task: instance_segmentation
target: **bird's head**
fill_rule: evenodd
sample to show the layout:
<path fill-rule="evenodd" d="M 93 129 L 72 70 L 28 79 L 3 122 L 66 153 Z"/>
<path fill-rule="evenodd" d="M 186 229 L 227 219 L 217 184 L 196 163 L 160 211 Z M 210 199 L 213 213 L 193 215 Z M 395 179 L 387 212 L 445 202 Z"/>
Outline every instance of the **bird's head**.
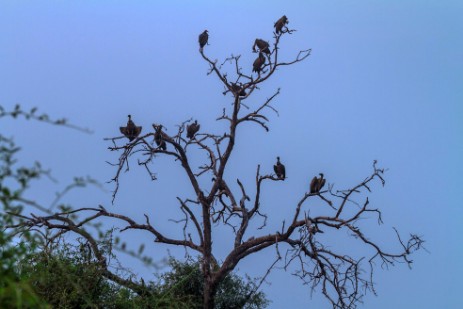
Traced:
<path fill-rule="evenodd" d="M 158 131 L 162 130 L 163 127 L 160 123 L 159 125 L 154 123 L 152 125 L 155 130 Z"/>

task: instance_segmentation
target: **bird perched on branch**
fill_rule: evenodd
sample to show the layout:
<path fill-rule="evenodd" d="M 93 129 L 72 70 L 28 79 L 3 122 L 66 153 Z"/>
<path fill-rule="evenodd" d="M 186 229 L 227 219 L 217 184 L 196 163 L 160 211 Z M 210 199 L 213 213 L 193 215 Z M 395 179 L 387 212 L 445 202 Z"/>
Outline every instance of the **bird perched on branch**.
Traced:
<path fill-rule="evenodd" d="M 253 64 L 253 72 L 260 73 L 260 72 L 262 68 L 265 63 L 265 57 L 262 52 L 259 52 L 259 56 L 256 59 Z"/>
<path fill-rule="evenodd" d="M 205 31 L 203 32 L 199 35 L 199 39 L 198 39 L 200 47 L 201 51 L 202 50 L 204 46 L 208 44 L 208 32 L 207 30 L 203 30 Z"/>
<path fill-rule="evenodd" d="M 284 14 L 274 25 L 276 33 L 278 34 L 282 32 L 282 28 L 289 22 L 286 16 Z"/>
<path fill-rule="evenodd" d="M 318 179 L 315 175 L 310 184 L 310 193 L 319 193 L 320 191 L 323 187 L 325 185 L 326 179 L 324 179 L 324 175 L 323 173 L 319 173 L 320 177 Z"/>
<path fill-rule="evenodd" d="M 131 119 L 131 115 L 128 115 L 128 119 L 127 126 L 125 127 L 120 127 L 120 132 L 131 141 L 132 141 L 141 133 L 142 127 L 140 126 L 136 126 L 132 120 Z"/>
<path fill-rule="evenodd" d="M 187 125 L 187 138 L 192 139 L 193 139 L 194 135 L 198 132 L 200 128 L 200 123 L 199 125 L 196 119 L 195 122 L 189 125 Z"/>
<path fill-rule="evenodd" d="M 284 179 L 286 178 L 285 167 L 280 161 L 280 157 L 277 157 L 277 162 L 274 166 L 274 171 L 279 179 L 285 180 Z"/>
<path fill-rule="evenodd" d="M 233 83 L 231 83 L 231 87 L 233 92 L 238 94 L 240 96 L 246 96 L 246 92 L 245 91 L 242 87 L 237 84 Z"/>
<path fill-rule="evenodd" d="M 155 129 L 154 139 L 156 144 L 157 144 L 158 148 L 160 148 L 165 151 L 166 151 L 167 147 L 166 143 L 162 136 L 162 125 L 157 125 L 153 124 L 153 128 Z"/>
<path fill-rule="evenodd" d="M 254 44 L 253 47 L 253 52 L 257 52 L 256 47 L 257 46 L 261 52 L 268 54 L 270 54 L 269 45 L 269 43 L 261 39 L 256 39 Z"/>

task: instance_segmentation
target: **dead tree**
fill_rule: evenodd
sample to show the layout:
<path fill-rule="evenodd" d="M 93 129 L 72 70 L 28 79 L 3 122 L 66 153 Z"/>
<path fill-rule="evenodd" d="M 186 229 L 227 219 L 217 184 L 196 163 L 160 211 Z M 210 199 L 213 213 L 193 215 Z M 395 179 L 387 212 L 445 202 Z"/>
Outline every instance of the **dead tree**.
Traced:
<path fill-rule="evenodd" d="M 291 61 L 282 61 L 280 57 L 281 39 L 290 36 L 295 30 L 287 28 L 287 19 L 274 31 L 270 52 L 261 56 L 266 58 L 257 71 L 252 74 L 252 67 L 241 68 L 239 56 L 231 56 L 221 64 L 213 60 L 200 48 L 200 55 L 209 67 L 207 74 L 218 78 L 232 101 L 231 108 L 224 108 L 216 120 L 228 122 L 228 130 L 223 134 L 212 134 L 203 130 L 192 139 L 187 137 L 187 126 L 192 120 L 183 121 L 172 136 L 158 124 L 153 124 L 153 131 L 136 136 L 129 144 L 121 137 L 110 138 L 112 145 L 109 150 L 121 153 L 113 180 L 115 184 L 113 201 L 116 196 L 122 171 L 128 171 L 132 155 L 139 155 L 138 164 L 146 169 L 153 180 L 157 180 L 150 164 L 161 156 L 170 157 L 173 164 L 180 163 L 194 191 L 194 196 L 177 196 L 178 206 L 184 216 L 178 222 L 182 223 L 183 237 L 179 239 L 168 236 L 156 228 L 156 221 L 145 214 L 145 222 L 138 222 L 127 216 L 109 211 L 103 206 L 77 209 L 46 216 L 23 216 L 23 223 L 13 227 L 27 229 L 46 229 L 54 231 L 57 236 L 71 231 L 86 239 L 106 277 L 142 295 L 149 293 L 145 285 L 112 272 L 95 236 L 85 230 L 86 225 L 103 217 L 112 218 L 126 225 L 121 231 L 143 230 L 153 238 L 155 243 L 185 247 L 188 251 L 200 255 L 204 282 L 204 309 L 214 308 L 214 297 L 218 284 L 246 257 L 269 248 L 275 248 L 275 259 L 263 277 L 261 283 L 277 264 L 282 263 L 285 268 L 296 263 L 299 270 L 295 274 L 311 286 L 312 290 L 320 289 L 334 308 L 354 308 L 367 290 L 374 291 L 373 280 L 373 266 L 378 262 L 387 267 L 399 261 L 411 265 L 410 255 L 422 246 L 423 240 L 414 234 L 404 241 L 397 231 L 397 249 L 393 253 L 383 249 L 380 243 L 370 238 L 367 230 L 362 229 L 359 221 L 368 215 L 377 217 L 378 223 L 382 223 L 381 210 L 371 207 L 368 198 L 363 194 L 371 192 L 371 186 L 375 181 L 384 186 L 384 171 L 374 162 L 370 175 L 348 189 L 338 190 L 331 185 L 325 190 L 311 190 L 308 185 L 297 204 L 293 206 L 294 214 L 290 222 L 282 221 L 281 230 L 272 232 L 250 228 L 250 222 L 260 221 L 261 227 L 265 227 L 268 216 L 272 216 L 271 207 L 265 207 L 261 201 L 266 187 L 277 183 L 282 178 L 273 174 L 261 174 L 260 164 L 256 168 L 254 189 L 246 188 L 239 179 L 235 179 L 239 190 L 231 190 L 231 180 L 226 177 L 227 166 L 234 150 L 238 127 L 246 123 L 253 123 L 268 131 L 270 127 L 266 112 L 278 112 L 271 104 L 279 94 L 279 89 L 263 102 L 244 103 L 267 80 L 277 74 L 277 69 L 299 63 L 309 57 L 311 49 L 301 50 Z M 346 231 L 361 245 L 370 249 L 372 256 L 356 257 L 333 247 L 325 245 L 318 237 L 323 233 L 336 233 L 345 235 Z M 217 260 L 211 238 L 217 225 L 230 226 L 234 237 L 233 248 L 223 260 Z M 209 159 L 201 166 L 191 166 L 189 147 L 197 147 L 206 154 Z M 311 201 L 319 199 L 326 205 L 325 215 L 310 216 Z M 213 181 L 206 187 L 201 187 L 199 180 L 202 176 Z M 225 73 L 223 67 L 227 63 L 232 63 L 232 72 Z M 244 234 L 253 236 L 244 239 Z"/>

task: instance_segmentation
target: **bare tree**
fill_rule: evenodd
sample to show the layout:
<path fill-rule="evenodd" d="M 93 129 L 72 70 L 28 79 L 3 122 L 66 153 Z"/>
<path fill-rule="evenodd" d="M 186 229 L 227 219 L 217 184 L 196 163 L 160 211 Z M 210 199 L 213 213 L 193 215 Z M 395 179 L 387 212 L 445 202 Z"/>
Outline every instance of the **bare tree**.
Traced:
<path fill-rule="evenodd" d="M 277 68 L 297 64 L 308 58 L 312 49 L 300 50 L 291 61 L 280 61 L 280 45 L 282 37 L 291 35 L 295 30 L 288 28 L 288 19 L 284 16 L 276 22 L 271 44 L 259 38 L 252 47 L 258 54 L 252 68 L 243 68 L 240 64 L 241 56 L 231 56 L 221 63 L 213 60 L 206 54 L 208 42 L 207 30 L 199 37 L 201 58 L 209 65 L 207 74 L 217 77 L 223 84 L 223 93 L 232 99 L 231 108 L 223 108 L 216 120 L 228 122 L 228 128 L 224 134 L 214 134 L 201 131 L 198 123 L 188 119 L 180 124 L 174 135 L 169 135 L 161 124 L 153 124 L 153 130 L 146 133 L 130 135 L 128 144 L 124 136 L 106 139 L 112 143 L 109 150 L 122 153 L 115 167 L 113 202 L 117 194 L 120 178 L 129 168 L 129 162 L 134 154 L 139 156 L 138 165 L 145 167 L 152 180 L 157 180 L 150 164 L 162 155 L 180 163 L 195 194 L 189 197 L 177 196 L 178 206 L 184 217 L 176 222 L 182 224 L 183 238 L 174 238 L 161 232 L 156 226 L 156 222 L 145 213 L 145 222 L 138 222 L 127 216 L 109 211 L 103 206 L 77 209 L 44 216 L 22 216 L 23 222 L 11 227 L 31 229 L 42 228 L 56 232 L 50 236 L 50 240 L 68 232 L 73 232 L 86 240 L 103 271 L 104 276 L 143 295 L 149 292 L 143 282 L 121 277 L 110 269 L 105 255 L 96 238 L 85 229 L 86 225 L 103 217 L 112 218 L 121 222 L 126 226 L 120 231 L 142 230 L 151 235 L 157 243 L 184 247 L 200 256 L 204 283 L 204 308 L 214 308 L 214 297 L 218 285 L 244 258 L 270 247 L 275 248 L 275 259 L 260 281 L 260 285 L 277 264 L 282 263 L 285 268 L 295 264 L 298 270 L 295 274 L 311 286 L 312 290 L 320 289 L 334 308 L 354 308 L 368 289 L 374 293 L 373 268 L 378 261 L 384 268 L 400 261 L 411 266 L 410 254 L 423 246 L 423 240 L 414 234 L 404 241 L 397 231 L 396 251 L 390 252 L 382 248 L 381 244 L 368 237 L 368 231 L 360 229 L 359 222 L 367 214 L 376 216 L 378 224 L 382 224 L 381 211 L 371 207 L 367 195 L 371 190 L 371 183 L 378 182 L 384 186 L 384 169 L 379 168 L 375 160 L 370 175 L 348 189 L 336 190 L 332 184 L 323 190 L 325 182 L 323 175 L 315 181 L 294 207 L 294 214 L 289 223 L 282 220 L 281 230 L 266 234 L 262 232 L 271 213 L 265 213 L 261 203 L 264 192 L 263 183 L 285 181 L 284 168 L 275 166 L 276 174 L 261 174 L 260 164 L 256 168 L 254 188 L 246 188 L 240 180 L 236 179 L 238 190 L 232 190 L 231 180 L 225 177 L 229 161 L 235 148 L 238 127 L 246 123 L 253 123 L 269 131 L 267 112 L 278 112 L 272 105 L 273 99 L 280 94 L 279 89 L 263 102 L 255 106 L 245 104 L 246 100 L 259 90 L 260 85 L 276 74 Z M 363 246 L 370 249 L 371 256 L 356 257 L 333 246 L 328 246 L 320 240 L 322 233 L 341 233 L 341 231 Z M 219 261 L 215 256 L 212 238 L 216 226 L 230 226 L 234 239 L 232 248 L 223 261 Z M 208 159 L 201 166 L 192 166 L 189 150 L 192 146 L 204 152 Z M 310 202 L 319 198 L 326 207 L 324 215 L 310 216 Z M 206 187 L 199 185 L 201 176 L 213 181 Z M 233 71 L 226 73 L 223 66 L 232 63 Z M 251 228 L 251 222 L 259 222 L 260 229 Z M 252 236 L 245 241 L 244 234 Z M 252 197 L 248 192 L 255 192 Z"/>

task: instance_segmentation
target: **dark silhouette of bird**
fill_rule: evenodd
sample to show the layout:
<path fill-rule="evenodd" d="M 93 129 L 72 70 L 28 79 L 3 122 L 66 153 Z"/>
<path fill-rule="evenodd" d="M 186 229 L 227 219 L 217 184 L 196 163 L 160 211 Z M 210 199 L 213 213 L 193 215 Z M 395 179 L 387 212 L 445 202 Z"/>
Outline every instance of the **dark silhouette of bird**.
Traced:
<path fill-rule="evenodd" d="M 286 16 L 284 14 L 274 25 L 276 33 L 278 34 L 282 32 L 282 28 L 289 22 Z"/>
<path fill-rule="evenodd" d="M 268 54 L 270 54 L 269 45 L 269 43 L 261 39 L 256 39 L 254 44 L 253 47 L 253 51 L 256 52 L 257 52 L 256 47 L 257 46 L 261 52 Z"/>
<path fill-rule="evenodd" d="M 240 96 L 246 96 L 246 93 L 244 89 L 240 86 L 238 84 L 232 83 L 231 86 L 233 92 L 238 94 Z"/>
<path fill-rule="evenodd" d="M 265 63 L 265 57 L 262 52 L 259 52 L 259 56 L 256 59 L 253 64 L 253 72 L 260 73 L 260 72 L 262 68 Z"/>
<path fill-rule="evenodd" d="M 120 132 L 131 141 L 132 141 L 141 133 L 142 127 L 140 126 L 136 126 L 132 120 L 131 119 L 131 115 L 128 115 L 128 119 L 127 126 L 125 127 L 120 127 Z"/>
<path fill-rule="evenodd" d="M 199 39 L 198 39 L 200 47 L 200 49 L 204 49 L 203 48 L 207 43 L 208 45 L 208 32 L 207 30 L 203 30 L 205 31 L 203 32 L 199 35 Z"/>
<path fill-rule="evenodd" d="M 167 147 L 166 143 L 162 136 L 162 125 L 157 125 L 153 124 L 154 130 L 155 128 L 154 138 L 156 145 L 157 143 L 158 148 L 160 148 L 165 151 L 166 151 Z"/>
<path fill-rule="evenodd" d="M 316 176 L 315 175 L 310 184 L 310 193 L 316 193 L 318 185 L 318 180 Z"/>
<path fill-rule="evenodd" d="M 193 139 L 194 135 L 198 132 L 200 128 L 200 123 L 199 125 L 196 119 L 195 122 L 189 125 L 187 125 L 187 138 L 192 139 Z"/>
<path fill-rule="evenodd" d="M 280 161 L 280 157 L 277 157 L 277 162 L 274 166 L 274 171 L 279 179 L 283 179 L 284 180 L 286 178 L 285 167 Z"/>
<path fill-rule="evenodd" d="M 325 185 L 326 179 L 324 179 L 324 175 L 323 173 L 319 173 L 320 177 L 318 179 L 315 175 L 310 184 L 310 193 L 319 193 L 320 191 L 323 187 Z"/>

